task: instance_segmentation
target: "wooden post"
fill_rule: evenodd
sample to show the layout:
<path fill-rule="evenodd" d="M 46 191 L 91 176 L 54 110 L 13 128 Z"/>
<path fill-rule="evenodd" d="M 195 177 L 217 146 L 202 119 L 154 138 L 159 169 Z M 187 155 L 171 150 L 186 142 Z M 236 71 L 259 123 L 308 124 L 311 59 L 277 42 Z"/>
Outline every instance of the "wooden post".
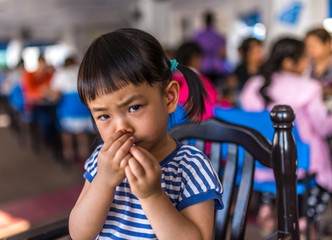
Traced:
<path fill-rule="evenodd" d="M 299 240 L 298 210 L 296 186 L 297 182 L 297 153 L 295 141 L 292 132 L 293 122 L 295 118 L 295 114 L 292 108 L 286 105 L 277 105 L 272 110 L 270 115 L 273 122 L 273 126 L 275 130 L 272 146 L 272 161 L 277 187 L 276 197 L 278 210 L 278 231 L 290 233 L 293 240 Z"/>

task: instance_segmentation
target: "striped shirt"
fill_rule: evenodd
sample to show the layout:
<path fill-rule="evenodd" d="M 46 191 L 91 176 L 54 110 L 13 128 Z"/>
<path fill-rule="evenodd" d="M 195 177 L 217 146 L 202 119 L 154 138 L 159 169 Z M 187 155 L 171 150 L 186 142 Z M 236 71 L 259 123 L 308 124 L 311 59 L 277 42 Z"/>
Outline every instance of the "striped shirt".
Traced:
<path fill-rule="evenodd" d="M 215 209 L 222 209 L 223 207 L 221 198 L 223 189 L 217 174 L 214 170 L 210 162 L 204 154 L 196 148 L 191 146 L 178 143 L 178 148 L 162 161 L 160 162 L 162 169 L 162 188 L 166 193 L 176 208 L 180 211 L 192 205 L 208 200 L 215 199 Z M 157 238 L 150 224 L 143 211 L 139 201 L 131 192 L 127 179 L 126 178 L 117 186 L 115 195 L 102 230 L 96 239 L 133 239 L 137 240 L 156 239 Z M 84 177 L 90 182 L 92 181 L 97 172 L 97 161 L 98 153 L 102 146 L 100 144 L 85 164 L 86 171 Z"/>

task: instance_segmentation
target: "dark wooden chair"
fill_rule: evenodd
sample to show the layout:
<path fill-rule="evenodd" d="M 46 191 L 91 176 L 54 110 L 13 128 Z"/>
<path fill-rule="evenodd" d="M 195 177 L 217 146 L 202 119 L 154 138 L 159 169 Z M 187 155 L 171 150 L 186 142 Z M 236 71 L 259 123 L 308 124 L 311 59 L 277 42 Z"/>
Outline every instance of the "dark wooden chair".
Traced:
<path fill-rule="evenodd" d="M 297 176 L 296 174 L 297 164 L 296 147 L 292 133 L 293 122 L 295 117 L 293 110 L 288 106 L 276 106 L 271 112 L 271 117 L 275 131 L 273 142 L 272 144 L 258 132 L 250 128 L 237 125 L 231 124 L 222 120 L 213 118 L 205 121 L 200 124 L 194 123 L 188 123 L 176 126 L 170 132 L 171 135 L 181 141 L 189 139 L 195 139 L 194 144 L 205 152 L 205 146 L 209 147 L 209 156 L 215 168 L 219 173 L 223 173 L 222 181 L 224 189 L 223 197 L 224 209 L 216 212 L 215 229 L 215 239 L 226 239 L 227 230 L 231 224 L 230 237 L 232 240 L 245 238 L 245 231 L 248 207 L 252 191 L 255 161 L 259 161 L 265 166 L 273 169 L 276 180 L 277 188 L 278 231 L 267 239 L 288 239 L 299 240 L 298 211 L 296 187 Z M 67 218 L 62 221 L 51 224 L 37 229 L 33 229 L 6 239 L 10 240 L 33 239 L 54 239 L 68 234 Z M 241 181 L 239 187 L 236 182 L 238 172 L 238 146 L 242 146 L 245 149 L 241 175 Z M 226 149 L 220 145 L 227 143 L 228 148 L 227 153 L 227 159 L 223 159 L 226 154 L 222 153 Z M 235 201 L 235 209 L 231 215 L 231 205 Z M 210 142 L 208 145 L 204 142 Z"/>
<path fill-rule="evenodd" d="M 245 238 L 245 232 L 248 207 L 252 190 L 255 165 L 255 159 L 268 168 L 272 168 L 275 176 L 277 188 L 278 232 L 272 235 L 269 239 L 299 239 L 297 194 L 296 192 L 297 172 L 297 160 L 296 147 L 292 133 L 293 122 L 295 118 L 293 110 L 288 106 L 275 106 L 270 114 L 275 131 L 272 145 L 262 134 L 250 128 L 232 124 L 216 118 L 210 119 L 199 124 L 191 123 L 180 125 L 173 128 L 170 132 L 171 136 L 181 141 L 189 140 L 189 142 L 205 152 L 209 152 L 209 157 L 216 170 L 222 177 L 222 181 L 224 189 L 223 197 L 224 209 L 216 212 L 215 227 L 215 239 L 226 239 L 227 231 L 230 228 L 230 239 L 235 240 Z M 243 164 L 241 164 L 242 171 L 238 171 L 238 150 L 240 145 L 244 150 L 244 155 Z M 236 184 L 237 174 L 241 175 L 240 185 Z M 226 149 L 221 145 L 226 143 L 228 144 L 227 154 L 223 153 Z M 231 207 L 235 200 L 235 211 L 231 214 Z M 195 139 L 194 144 L 191 139 Z M 211 144 L 206 144 L 206 142 L 211 142 Z"/>

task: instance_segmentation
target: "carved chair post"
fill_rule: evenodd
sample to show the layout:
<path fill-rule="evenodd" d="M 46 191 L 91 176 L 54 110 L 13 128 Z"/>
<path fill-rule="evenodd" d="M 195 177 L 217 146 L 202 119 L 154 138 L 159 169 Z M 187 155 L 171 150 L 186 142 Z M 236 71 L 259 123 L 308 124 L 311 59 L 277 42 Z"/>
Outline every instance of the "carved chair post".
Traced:
<path fill-rule="evenodd" d="M 297 200 L 296 186 L 297 178 L 297 155 L 295 142 L 292 133 L 293 122 L 295 118 L 295 114 L 292 108 L 286 105 L 278 105 L 273 108 L 271 112 L 271 118 L 273 122 L 273 127 L 275 128 L 275 132 L 272 145 L 272 161 L 277 187 L 277 191 L 276 195 L 278 214 L 278 231 L 290 233 L 293 240 L 299 240 L 299 234 Z"/>

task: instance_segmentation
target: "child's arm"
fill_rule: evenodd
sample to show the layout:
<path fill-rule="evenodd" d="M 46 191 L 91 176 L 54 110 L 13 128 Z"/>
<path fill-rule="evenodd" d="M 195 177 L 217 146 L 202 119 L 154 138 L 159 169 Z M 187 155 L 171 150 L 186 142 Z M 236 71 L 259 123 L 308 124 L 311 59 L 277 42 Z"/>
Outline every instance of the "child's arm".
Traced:
<path fill-rule="evenodd" d="M 116 186 L 121 183 L 125 176 L 124 169 L 130 156 L 129 150 L 133 143 L 133 138 L 123 132 L 120 131 L 115 133 L 109 141 L 105 142 L 98 155 L 98 171 L 95 177 L 90 184 L 87 180 L 80 195 L 70 215 L 69 222 L 69 229 L 72 239 L 94 239 L 100 232 L 105 222 L 109 210 L 114 197 Z"/>
<path fill-rule="evenodd" d="M 140 201 L 142 208 L 158 238 L 159 239 L 188 239 L 192 240 L 199 239 L 211 239 L 214 219 L 214 200 L 210 200 L 195 204 L 186 208 L 180 212 L 175 208 L 166 194 L 161 187 L 161 169 L 160 165 L 154 157 L 144 149 L 136 146 L 130 149 L 130 153 L 134 156 L 128 160 L 128 165 L 125 170 L 131 189 L 134 194 Z"/>

